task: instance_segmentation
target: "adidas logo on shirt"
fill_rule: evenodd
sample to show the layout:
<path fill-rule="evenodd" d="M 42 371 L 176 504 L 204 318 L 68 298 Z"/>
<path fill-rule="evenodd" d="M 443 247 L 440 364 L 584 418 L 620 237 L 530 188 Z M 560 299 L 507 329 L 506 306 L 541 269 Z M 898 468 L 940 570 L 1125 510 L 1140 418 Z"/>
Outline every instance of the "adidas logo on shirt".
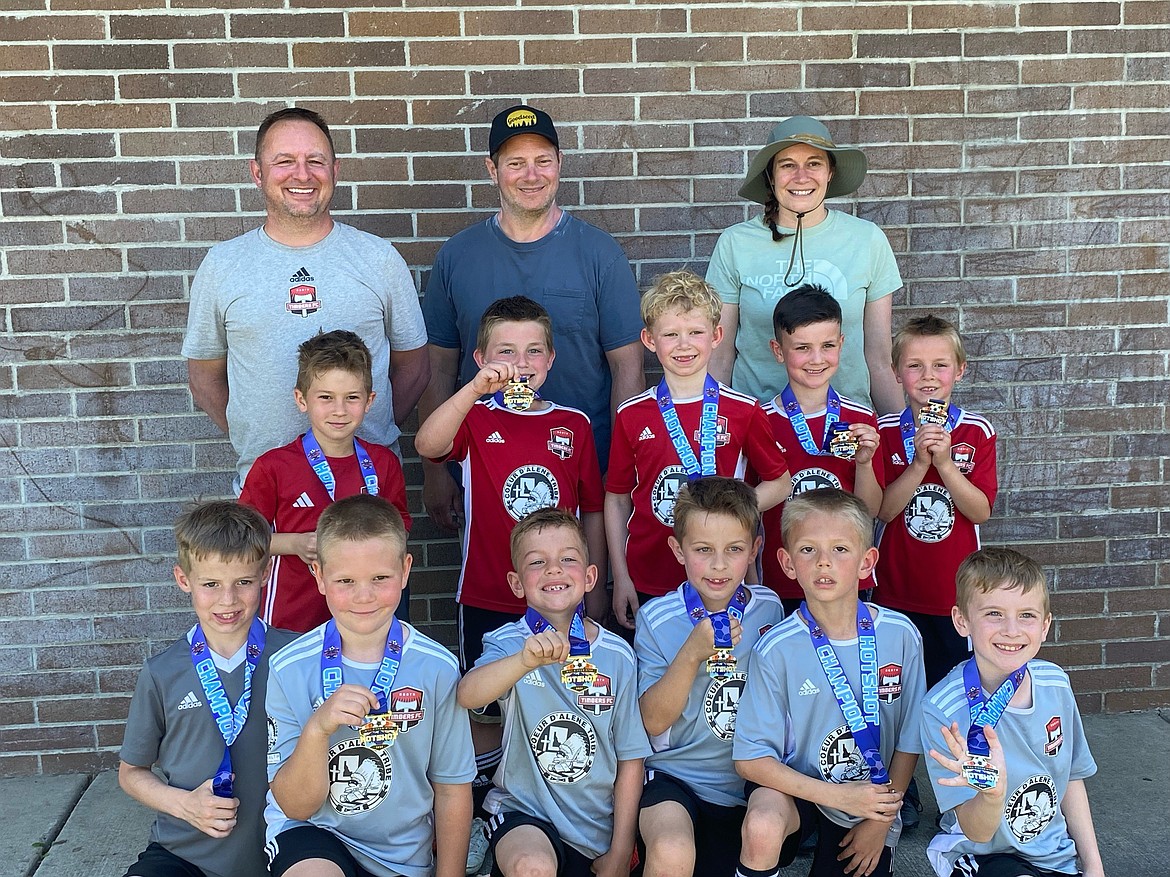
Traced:
<path fill-rule="evenodd" d="M 204 705 L 202 703 L 193 691 L 189 691 L 180 702 L 177 707 L 179 711 L 198 708 Z"/>
<path fill-rule="evenodd" d="M 497 443 L 501 444 L 505 443 L 505 441 L 498 431 L 495 431 L 486 438 L 486 443 Z"/>
<path fill-rule="evenodd" d="M 298 498 L 293 503 L 293 508 L 311 508 L 315 506 L 312 500 L 306 492 L 302 492 Z"/>
<path fill-rule="evenodd" d="M 295 274 L 290 277 L 290 283 L 304 283 L 314 281 L 312 276 L 305 267 L 301 267 Z"/>
<path fill-rule="evenodd" d="M 648 426 L 644 428 L 639 436 L 638 441 L 644 441 L 651 440 L 655 439 L 655 435 Z"/>
<path fill-rule="evenodd" d="M 534 670 L 521 679 L 524 683 L 538 687 L 545 687 L 545 684 L 537 672 Z"/>
<path fill-rule="evenodd" d="M 892 460 L 893 464 L 899 466 L 906 465 L 903 460 L 899 453 L 895 452 L 892 456 Z"/>
<path fill-rule="evenodd" d="M 809 696 L 819 694 L 821 690 L 809 679 L 807 677 L 798 690 L 798 696 Z"/>

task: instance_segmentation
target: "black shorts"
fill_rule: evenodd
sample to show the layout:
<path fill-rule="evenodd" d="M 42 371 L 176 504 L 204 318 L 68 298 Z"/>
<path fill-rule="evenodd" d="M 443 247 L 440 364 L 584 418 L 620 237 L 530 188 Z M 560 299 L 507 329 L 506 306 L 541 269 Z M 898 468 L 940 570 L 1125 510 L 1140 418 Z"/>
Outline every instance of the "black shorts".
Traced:
<path fill-rule="evenodd" d="M 482 636 L 506 624 L 519 620 L 523 615 L 502 612 L 459 604 L 457 612 L 460 651 L 459 656 L 461 671 L 465 673 L 472 669 L 483 652 Z M 481 710 L 471 711 L 470 716 L 472 721 L 498 725 L 502 720 L 498 702 L 493 701 Z"/>
<path fill-rule="evenodd" d="M 139 856 L 136 862 L 127 869 L 124 877 L 206 877 L 202 870 L 186 860 L 172 853 L 156 842 L 152 842 Z"/>
<path fill-rule="evenodd" d="M 964 855 L 956 863 L 951 877 L 971 877 L 972 873 L 979 877 L 1033 877 L 1071 877 L 1067 873 L 1054 871 L 1038 867 L 1019 855 L 1011 853 L 985 855 Z"/>
<path fill-rule="evenodd" d="M 903 612 L 912 622 L 921 634 L 923 642 L 923 658 L 927 688 L 931 688 L 944 678 L 956 665 L 965 661 L 970 655 L 967 638 L 959 634 L 955 629 L 950 615 L 939 616 L 907 611 Z"/>
<path fill-rule="evenodd" d="M 552 824 L 533 816 L 515 811 L 510 811 L 493 816 L 489 823 L 490 837 L 489 850 L 495 860 L 495 846 L 509 831 L 525 825 L 531 825 L 541 830 L 549 840 L 557 859 L 557 877 L 592 877 L 592 860 L 561 840 L 559 833 Z M 497 864 L 493 860 L 492 877 L 504 877 Z"/>
<path fill-rule="evenodd" d="M 800 828 L 786 837 L 782 845 L 778 866 L 782 869 L 793 862 L 802 843 L 817 832 L 817 839 L 812 866 L 809 871 L 809 877 L 846 877 L 844 867 L 848 863 L 836 860 L 840 851 L 840 844 L 850 829 L 841 826 L 825 816 L 815 804 L 799 798 L 793 798 L 800 820 Z M 892 877 L 893 847 L 885 846 L 871 877 Z M 749 801 L 752 793 L 762 787 L 750 781 L 745 784 L 745 795 Z"/>
<path fill-rule="evenodd" d="M 696 870 L 717 877 L 730 877 L 736 872 L 741 850 L 741 831 L 746 807 L 717 805 L 699 798 L 683 781 L 659 771 L 649 770 L 640 803 L 640 811 L 667 801 L 676 802 L 684 808 L 690 817 L 694 829 Z M 645 861 L 645 844 L 638 837 L 638 850 L 640 859 Z"/>
<path fill-rule="evenodd" d="M 360 865 L 341 839 L 331 831 L 314 825 L 302 825 L 281 832 L 271 841 L 267 843 L 265 849 L 268 856 L 271 877 L 281 877 L 290 868 L 300 862 L 309 859 L 324 859 L 338 866 L 346 877 L 376 877 Z"/>

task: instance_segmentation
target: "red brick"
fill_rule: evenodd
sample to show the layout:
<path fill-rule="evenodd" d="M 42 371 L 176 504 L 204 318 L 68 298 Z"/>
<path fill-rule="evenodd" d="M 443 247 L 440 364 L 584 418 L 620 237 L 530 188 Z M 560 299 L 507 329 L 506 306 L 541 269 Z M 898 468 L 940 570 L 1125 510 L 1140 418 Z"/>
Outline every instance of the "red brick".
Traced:
<path fill-rule="evenodd" d="M 1022 28 L 1045 27 L 1055 27 L 1068 28 L 1083 26 L 1117 25 L 1121 23 L 1121 4 L 1117 2 L 1088 2 L 1081 0 L 1075 4 L 1053 3 L 1021 3 L 1019 7 L 1019 24 Z"/>
<path fill-rule="evenodd" d="M 798 26 L 797 9 L 762 5 L 763 6 L 721 7 L 712 9 L 696 8 L 690 14 L 690 32 L 696 34 L 712 33 L 731 34 L 791 33 L 800 30 L 842 30 L 853 29 L 847 24 L 838 23 L 830 27 L 818 27 L 807 20 L 808 10 L 802 28 Z M 658 30 L 631 30 L 631 33 L 658 33 Z M 858 29 L 866 29 L 867 25 L 861 24 Z"/>
<path fill-rule="evenodd" d="M 746 60 L 750 62 L 773 61 L 791 61 L 800 62 L 810 59 L 825 61 L 833 59 L 847 59 L 853 57 L 853 45 L 851 37 L 847 34 L 815 35 L 792 34 L 794 35 L 758 36 L 747 36 Z"/>
<path fill-rule="evenodd" d="M 197 73 L 160 73 L 156 74 L 127 74 L 119 76 L 119 85 L 121 97 L 129 99 L 182 99 L 220 97 L 230 97 L 234 93 L 231 74 Z"/>
<path fill-rule="evenodd" d="M 45 45 L 21 44 L 9 44 L 3 46 L 0 52 L 0 70 L 5 72 L 28 71 L 39 71 L 48 69 L 50 65 L 49 47 Z"/>
<path fill-rule="evenodd" d="M 532 38 L 524 41 L 525 62 L 532 65 L 553 64 L 561 65 L 572 64 L 597 65 L 630 63 L 634 60 L 631 41 L 627 39 L 611 39 L 597 38 L 552 40 Z M 516 48 L 517 42 L 497 44 L 497 51 L 503 52 L 503 59 L 485 61 L 494 65 L 518 62 L 506 60 Z M 481 45 L 488 41 L 479 40 L 474 44 Z M 644 63 L 646 58 L 640 58 Z"/>
<path fill-rule="evenodd" d="M 977 58 L 982 56 L 999 57 L 1024 56 L 1062 56 L 1068 51 L 1068 33 L 1063 30 L 1030 30 L 1023 32 L 1005 32 L 969 33 L 964 36 L 963 53 L 966 57 Z M 1076 37 L 1093 31 L 1078 31 L 1073 33 L 1074 55 L 1085 52 L 1076 48 Z M 1092 53 L 1103 53 L 1108 51 L 1102 48 L 1089 49 Z"/>
<path fill-rule="evenodd" d="M 904 30 L 910 22 L 907 13 L 913 7 L 909 4 L 884 6 L 864 4 L 864 5 L 823 7 L 812 5 L 803 7 L 799 31 L 835 31 L 858 32 L 889 29 Z M 799 29 L 794 25 L 784 27 L 777 27 L 776 30 L 794 32 Z M 714 12 L 712 17 L 717 18 L 719 13 Z M 750 28 L 745 32 L 752 33 Z"/>
<path fill-rule="evenodd" d="M 84 75 L 62 75 L 40 76 L 0 76 L 0 100 L 7 102 L 22 100 L 57 101 L 112 100 L 114 96 L 114 79 L 110 76 Z"/>
<path fill-rule="evenodd" d="M 911 58 L 958 57 L 965 54 L 963 46 L 963 35 L 957 32 L 943 33 L 877 34 L 866 34 L 862 33 L 857 35 L 857 57 L 862 58 Z"/>
<path fill-rule="evenodd" d="M 379 68 L 384 67 L 399 67 L 405 64 L 404 42 L 398 40 L 337 41 L 316 40 L 292 45 L 293 67 L 340 69 L 355 67 Z M 457 51 L 446 56 L 448 65 L 455 65 L 455 59 L 462 58 Z M 418 45 L 412 51 L 412 64 L 419 65 L 425 63 L 414 57 L 419 50 Z M 425 43 L 428 47 L 435 44 Z M 518 63 L 518 59 L 510 63 Z"/>
<path fill-rule="evenodd" d="M 350 35 L 354 37 L 439 37 L 454 37 L 460 35 L 460 14 L 456 11 L 451 11 L 381 10 L 376 12 L 352 12 L 348 17 Z"/>
<path fill-rule="evenodd" d="M 586 8 L 578 11 L 578 28 L 582 35 L 651 34 L 685 33 L 687 29 L 686 11 L 682 9 L 608 9 Z M 692 19 L 692 30 L 699 30 Z"/>
<path fill-rule="evenodd" d="M 799 88 L 801 81 L 801 66 L 795 63 L 776 66 L 772 65 L 713 66 L 699 65 L 693 69 L 696 91 L 744 92 L 749 93 L 767 90 L 786 90 Z M 664 68 L 653 72 L 660 76 L 667 73 L 680 74 L 686 72 L 685 68 Z M 653 90 L 675 90 L 671 89 L 656 88 Z M 644 80 L 640 73 L 639 82 Z"/>
<path fill-rule="evenodd" d="M 0 32 L 6 42 L 43 42 L 56 43 L 64 41 L 85 40 L 100 40 L 106 37 L 105 23 L 101 15 L 29 15 L 25 16 L 0 16 Z"/>
<path fill-rule="evenodd" d="M 110 37 L 115 40 L 198 40 L 221 39 L 226 36 L 225 17 L 221 14 L 194 15 L 190 14 L 177 15 L 171 14 L 149 15 L 111 15 L 110 20 Z"/>
<path fill-rule="evenodd" d="M 232 38 L 253 39 L 286 38 L 337 38 L 345 36 L 345 17 L 338 13 L 305 13 L 280 11 L 260 14 L 234 14 L 230 16 Z"/>
<path fill-rule="evenodd" d="M 1070 32 L 1071 53 L 1076 54 L 1144 55 L 1170 52 L 1170 34 L 1165 27 L 1153 28 L 1131 28 L 1122 27 L 1097 30 L 1079 29 Z"/>
<path fill-rule="evenodd" d="M 947 85 L 960 85 L 966 87 L 972 83 L 978 83 L 983 86 L 1008 86 L 1017 84 L 1019 80 L 1020 61 L 1011 60 L 955 60 L 929 59 L 914 63 L 914 85 L 920 87 Z"/>
<path fill-rule="evenodd" d="M 8 130 L 26 132 L 47 129 L 52 127 L 52 119 L 51 106 L 25 103 L 5 106 L 0 105 L 0 131 Z M 0 166 L 0 173 L 4 170 Z"/>
<path fill-rule="evenodd" d="M 373 71 L 354 71 L 354 90 L 356 95 L 445 95 L 462 91 L 464 80 L 463 71 L 427 70 L 375 70 Z M 487 71 L 473 73 L 473 77 L 486 75 Z M 545 71 L 533 71 L 539 73 Z"/>
<path fill-rule="evenodd" d="M 289 67 L 285 47 L 263 42 L 248 43 L 237 39 L 191 43 L 182 42 L 173 44 L 172 49 L 175 69 L 194 68 L 248 68 L 252 67 L 281 68 Z"/>
<path fill-rule="evenodd" d="M 257 98 L 274 95 L 286 96 L 291 99 L 309 96 L 337 96 L 348 97 L 351 91 L 348 71 L 291 71 L 275 73 L 238 73 L 238 94 L 244 98 Z"/>
<path fill-rule="evenodd" d="M 471 93 L 496 96 L 510 94 L 522 95 L 527 94 L 576 94 L 580 92 L 580 73 L 576 70 L 546 70 L 522 68 L 513 70 L 488 70 L 472 72 L 469 78 Z"/>
<path fill-rule="evenodd" d="M 13 274 L 49 274 L 115 272 L 122 269 L 122 256 L 117 250 L 96 248 L 90 249 L 70 248 L 62 251 L 28 250 L 12 250 L 7 255 L 9 271 Z M 17 331 L 38 331 L 37 326 L 50 331 L 63 329 L 64 322 L 44 321 L 50 314 L 42 314 L 33 309 L 18 311 L 14 309 L 12 313 L 13 324 L 21 327 Z M 89 329 L 95 326 L 77 322 L 71 308 L 51 313 L 56 317 L 69 322 L 79 329 Z M 106 315 L 102 322 L 115 318 L 111 315 Z M 79 313 L 89 313 L 84 309 L 79 309 Z"/>
<path fill-rule="evenodd" d="M 522 34 L 529 38 L 539 35 L 572 35 L 574 31 L 573 14 L 572 10 L 468 10 L 463 13 L 463 27 L 465 35 L 471 37 Z"/>
<path fill-rule="evenodd" d="M 1013 27 L 1016 25 L 1014 4 L 992 2 L 976 3 L 969 2 L 960 4 L 952 3 L 908 4 L 911 15 L 911 29 L 918 30 L 956 29 L 969 31 L 987 28 Z"/>

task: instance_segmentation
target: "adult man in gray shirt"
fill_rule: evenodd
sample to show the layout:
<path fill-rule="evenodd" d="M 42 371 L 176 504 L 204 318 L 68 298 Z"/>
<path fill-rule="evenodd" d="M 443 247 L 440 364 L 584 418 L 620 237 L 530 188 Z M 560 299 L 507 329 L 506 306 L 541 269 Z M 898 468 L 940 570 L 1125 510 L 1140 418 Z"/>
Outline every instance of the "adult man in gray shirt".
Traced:
<path fill-rule="evenodd" d="M 271 113 L 259 127 L 251 176 L 264 195 L 267 213 L 263 226 L 211 248 L 194 279 L 183 354 L 188 358 L 189 384 L 195 403 L 229 436 L 238 455 L 237 494 L 256 456 L 289 442 L 307 427 L 293 400 L 298 344 L 322 331 L 344 328 L 359 334 L 372 352 L 374 402 L 359 431 L 364 439 L 394 447 L 400 434 L 397 424 L 414 408 L 430 376 L 426 332 L 412 278 L 403 260 L 390 243 L 332 219 L 329 207 L 339 169 L 329 129 L 317 113 L 294 107 Z"/>

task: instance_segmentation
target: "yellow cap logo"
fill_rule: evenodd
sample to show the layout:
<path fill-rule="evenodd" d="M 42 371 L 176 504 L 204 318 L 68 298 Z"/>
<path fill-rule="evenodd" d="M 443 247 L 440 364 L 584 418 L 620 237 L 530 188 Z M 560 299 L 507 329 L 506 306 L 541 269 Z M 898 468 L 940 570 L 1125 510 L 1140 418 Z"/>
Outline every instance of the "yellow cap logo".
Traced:
<path fill-rule="evenodd" d="M 533 111 L 522 109 L 514 111 L 507 116 L 505 124 L 508 128 L 527 127 L 533 126 L 537 124 L 537 117 Z"/>

